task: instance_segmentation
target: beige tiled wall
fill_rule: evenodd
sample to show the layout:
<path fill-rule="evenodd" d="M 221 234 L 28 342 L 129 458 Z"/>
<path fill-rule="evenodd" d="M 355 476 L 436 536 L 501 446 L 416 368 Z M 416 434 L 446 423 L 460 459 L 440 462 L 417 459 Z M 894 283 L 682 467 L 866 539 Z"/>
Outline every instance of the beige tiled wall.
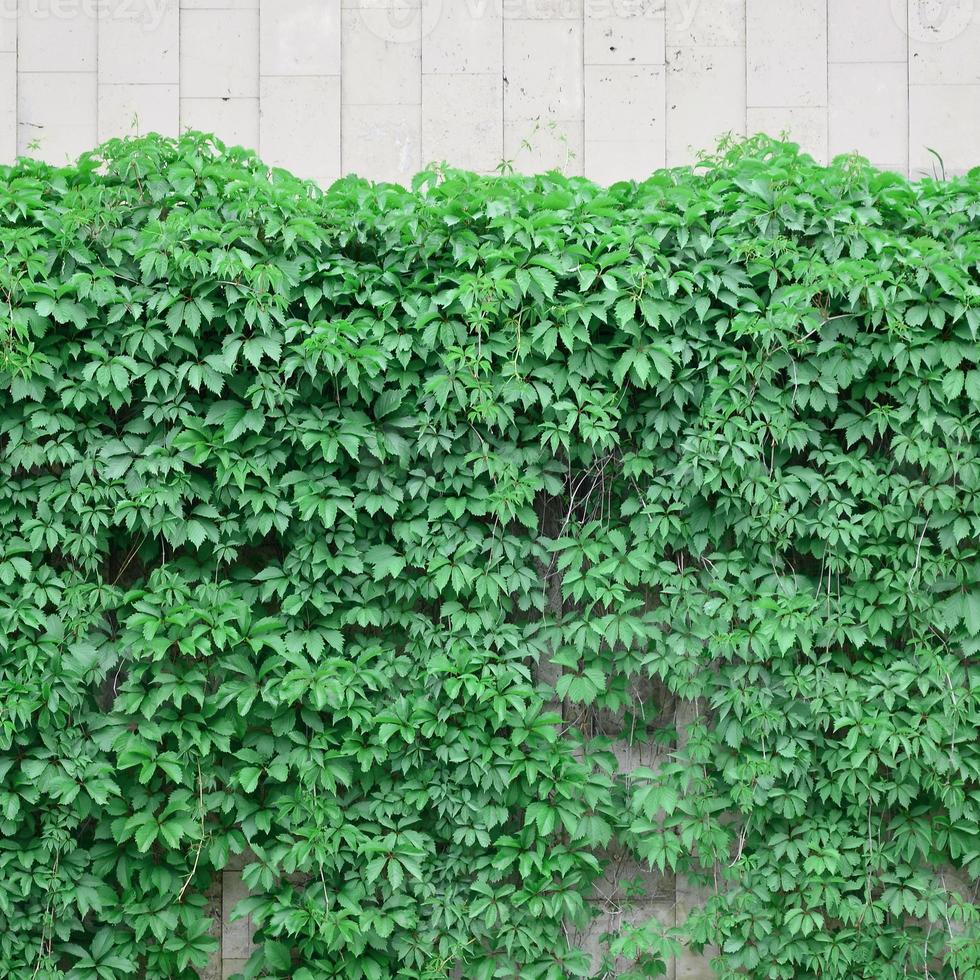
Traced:
<path fill-rule="evenodd" d="M 403 180 L 433 160 L 489 172 L 506 159 L 519 171 L 559 167 L 603 181 L 642 176 L 659 166 L 688 163 L 725 133 L 786 132 L 820 158 L 857 150 L 881 166 L 917 174 L 936 170 L 935 150 L 949 174 L 980 164 L 980 0 L 0 0 L 0 161 L 24 152 L 60 163 L 102 140 L 127 133 L 201 128 L 259 150 L 268 161 L 325 183 L 352 170 L 370 177 Z"/>

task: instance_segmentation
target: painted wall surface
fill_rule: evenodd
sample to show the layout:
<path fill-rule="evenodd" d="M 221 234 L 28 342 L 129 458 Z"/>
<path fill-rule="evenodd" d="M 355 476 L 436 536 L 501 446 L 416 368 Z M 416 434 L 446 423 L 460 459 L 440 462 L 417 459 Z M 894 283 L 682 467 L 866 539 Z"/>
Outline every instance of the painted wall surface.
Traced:
<path fill-rule="evenodd" d="M 787 132 L 820 159 L 856 149 L 881 166 L 919 174 L 939 167 L 929 147 L 941 156 L 948 173 L 980 163 L 980 0 L 0 0 L 0 161 L 28 152 L 59 163 L 111 136 L 154 130 L 172 134 L 189 127 L 215 131 L 227 141 L 257 148 L 266 160 L 325 183 L 351 170 L 375 178 L 404 179 L 432 160 L 489 172 L 508 159 L 518 171 L 559 167 L 603 181 L 646 174 L 656 167 L 690 162 L 723 133 Z"/>

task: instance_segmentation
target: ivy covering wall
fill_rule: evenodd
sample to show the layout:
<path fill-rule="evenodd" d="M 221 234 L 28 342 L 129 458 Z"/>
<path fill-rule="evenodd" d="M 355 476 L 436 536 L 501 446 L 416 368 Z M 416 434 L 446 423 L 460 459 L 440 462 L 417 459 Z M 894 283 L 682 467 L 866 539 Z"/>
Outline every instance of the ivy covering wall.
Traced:
<path fill-rule="evenodd" d="M 656 976 L 677 942 L 716 946 L 718 975 L 764 978 L 976 978 L 980 965 L 976 894 L 980 870 L 980 175 L 914 184 L 849 159 L 823 169 L 790 146 L 756 139 L 703 165 L 605 189 L 581 179 L 422 173 L 411 190 L 347 179 L 325 193 L 199 135 L 112 143 L 65 170 L 27 161 L 0 170 L 0 975 L 14 979 L 193 978 L 211 950 L 205 892 L 231 854 L 244 853 L 259 947 L 245 975 L 310 980 L 341 978 Z M 609 937 L 600 963 L 571 942 L 608 856 L 627 854 L 705 885 L 708 901 L 674 934 L 644 923 Z M 616 747 L 660 745 L 664 765 L 622 773 Z"/>

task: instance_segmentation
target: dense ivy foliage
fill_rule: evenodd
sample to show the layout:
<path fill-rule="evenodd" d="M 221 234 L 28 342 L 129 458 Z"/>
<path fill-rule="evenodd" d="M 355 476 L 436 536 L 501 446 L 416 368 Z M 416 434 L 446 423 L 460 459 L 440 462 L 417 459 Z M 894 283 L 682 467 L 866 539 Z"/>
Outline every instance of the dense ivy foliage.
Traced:
<path fill-rule="evenodd" d="M 980 961 L 975 900 L 980 861 L 980 175 L 915 184 L 849 159 L 823 169 L 790 146 L 756 139 L 701 166 L 602 189 L 582 179 L 423 173 L 412 190 L 346 179 L 325 193 L 202 136 L 112 143 L 65 170 L 27 161 L 0 170 L 2 340 L 0 441 L 0 976 L 19 979 L 192 978 L 211 952 L 206 891 L 232 854 L 244 854 L 259 947 L 245 974 L 283 978 L 656 976 L 673 940 L 714 947 L 723 978 L 976 977 Z M 602 963 L 578 949 L 593 884 L 613 853 L 702 884 L 706 902 L 670 937 L 642 921 L 609 938 Z M 622 773 L 623 743 L 660 746 L 663 766 Z"/>

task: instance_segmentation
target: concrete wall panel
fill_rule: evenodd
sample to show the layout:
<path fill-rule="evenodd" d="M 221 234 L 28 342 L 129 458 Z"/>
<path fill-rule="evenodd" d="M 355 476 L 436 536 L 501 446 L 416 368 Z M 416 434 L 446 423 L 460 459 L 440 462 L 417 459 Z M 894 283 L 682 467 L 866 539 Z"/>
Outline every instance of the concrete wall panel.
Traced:
<path fill-rule="evenodd" d="M 908 0 L 909 76 L 912 84 L 947 85 L 980 84 L 980 4 L 973 0 Z"/>
<path fill-rule="evenodd" d="M 674 46 L 727 46 L 744 47 L 746 34 L 746 0 L 665 0 L 667 44 Z"/>
<path fill-rule="evenodd" d="M 261 80 L 260 115 L 260 148 L 264 161 L 273 166 L 282 167 L 327 185 L 341 176 L 341 81 L 339 75 L 294 77 L 263 76 Z"/>
<path fill-rule="evenodd" d="M 0 0 L 0 53 L 16 53 L 17 49 L 18 17 L 18 0 Z"/>
<path fill-rule="evenodd" d="M 907 62 L 908 48 L 906 0 L 828 0 L 828 58 L 830 62 Z"/>
<path fill-rule="evenodd" d="M 866 153 L 875 165 L 903 172 L 908 168 L 908 105 L 903 85 L 907 70 L 905 63 L 853 63 L 830 64 L 830 102 L 828 132 L 829 140 L 828 153 L 832 157 L 842 153 L 861 152 L 861 147 L 869 147 Z"/>
<path fill-rule="evenodd" d="M 14 159 L 17 154 L 17 83 L 16 54 L 12 52 L 0 52 L 0 161 L 6 162 Z"/>
<path fill-rule="evenodd" d="M 98 71 L 100 84 L 178 84 L 180 80 L 180 64 L 179 11 L 178 0 L 102 0 L 98 27 Z"/>
<path fill-rule="evenodd" d="M 504 25 L 504 120 L 533 119 L 549 119 L 568 120 L 582 119 L 583 101 L 582 23 L 577 19 L 530 20 L 507 20 Z"/>
<path fill-rule="evenodd" d="M 182 10 L 180 22 L 180 73 L 181 97 L 189 99 L 257 99 L 259 95 L 259 14 L 257 10 L 232 11 L 220 9 Z"/>
<path fill-rule="evenodd" d="M 343 141 L 342 148 L 342 170 L 344 174 L 355 173 L 370 179 L 395 181 L 406 183 L 422 167 L 421 136 L 421 106 L 387 105 L 352 105 L 345 102 L 342 112 Z"/>
<path fill-rule="evenodd" d="M 564 120 L 504 119 L 504 160 L 517 171 L 533 173 L 557 170 L 569 175 L 579 175 L 584 173 L 584 138 L 582 120 Z"/>
<path fill-rule="evenodd" d="M 747 107 L 747 132 L 752 133 L 764 132 L 778 137 L 785 137 L 799 144 L 803 150 L 818 160 L 826 160 L 828 156 L 828 112 L 826 107 L 751 107 Z"/>
<path fill-rule="evenodd" d="M 418 0 L 0 0 L 0 161 L 26 150 L 60 163 L 109 136 L 155 131 L 171 134 L 190 127 L 215 129 L 224 140 L 258 148 L 270 161 L 322 182 L 354 169 L 375 177 L 409 179 L 412 169 L 434 160 L 490 172 L 505 158 L 521 171 L 556 168 L 604 180 L 645 177 L 654 166 L 689 164 L 727 133 L 786 132 L 819 159 L 854 150 L 883 166 L 913 173 L 932 167 L 931 146 L 955 173 L 980 162 L 980 0 Z"/>
<path fill-rule="evenodd" d="M 155 132 L 170 136 L 178 136 L 180 129 L 180 104 L 178 84 L 100 84 L 98 88 L 98 138 L 100 142 L 117 137 L 140 135 Z"/>
<path fill-rule="evenodd" d="M 422 74 L 438 74 L 452 76 L 494 73 L 502 77 L 503 55 L 503 0 L 458 0 L 451 2 L 444 0 L 422 0 Z"/>
<path fill-rule="evenodd" d="M 909 118 L 910 168 L 913 176 L 960 173 L 980 164 L 980 147 L 977 142 L 980 131 L 980 84 L 951 85 L 932 84 L 928 85 L 913 85 L 910 90 Z M 942 159 L 942 164 L 930 150 L 934 151 Z"/>
<path fill-rule="evenodd" d="M 744 135 L 746 130 L 745 75 L 744 47 L 685 46 L 668 48 L 668 61 L 666 75 L 667 163 L 671 166 L 694 162 L 699 152 L 713 150 L 721 137 L 727 134 Z"/>
<path fill-rule="evenodd" d="M 262 0 L 260 11 L 260 68 L 262 76 L 339 76 L 341 72 L 341 11 L 340 0 Z"/>
<path fill-rule="evenodd" d="M 95 72 L 98 53 L 98 24 L 97 9 L 94 4 L 77 4 L 59 5 L 48 0 L 19 0 L 17 23 L 18 72 Z"/>
<path fill-rule="evenodd" d="M 396 7 L 358 8 L 343 9 L 343 45 L 342 74 L 345 106 L 370 105 L 376 106 L 421 105 L 421 10 Z"/>
<path fill-rule="evenodd" d="M 666 21 L 663 0 L 635 0 L 631 3 L 589 3 L 585 9 L 584 60 L 587 65 L 663 65 L 665 60 Z"/>
<path fill-rule="evenodd" d="M 20 154 L 38 156 L 56 164 L 66 164 L 97 143 L 97 91 L 96 72 L 17 72 L 17 149 Z"/>
<path fill-rule="evenodd" d="M 198 98 L 180 98 L 180 126 L 182 130 L 192 129 L 215 133 L 226 144 L 259 147 L 259 98 Z"/>
<path fill-rule="evenodd" d="M 747 21 L 746 26 L 747 64 L 746 83 L 747 105 L 753 107 L 808 107 L 827 106 L 827 0 L 746 0 Z"/>
<path fill-rule="evenodd" d="M 497 168 L 503 158 L 503 121 L 501 109 L 502 79 L 499 73 L 450 75 L 428 73 L 422 77 L 422 112 L 421 123 L 423 163 L 447 161 L 454 166 L 486 173 Z"/>

